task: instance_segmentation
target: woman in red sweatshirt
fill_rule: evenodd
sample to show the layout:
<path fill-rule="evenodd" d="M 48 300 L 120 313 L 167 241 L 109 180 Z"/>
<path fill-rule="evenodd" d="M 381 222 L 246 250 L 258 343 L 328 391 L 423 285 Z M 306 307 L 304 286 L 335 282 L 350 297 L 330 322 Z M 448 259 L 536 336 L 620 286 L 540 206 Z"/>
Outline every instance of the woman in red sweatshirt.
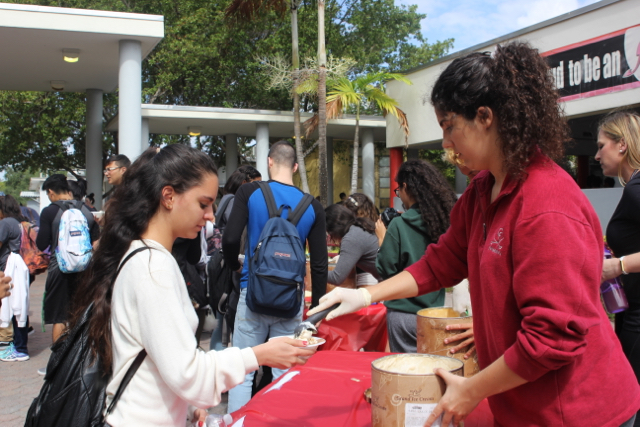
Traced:
<path fill-rule="evenodd" d="M 453 61 L 437 79 L 430 97 L 443 133 L 443 148 L 454 150 L 459 161 L 472 170 L 481 170 L 451 211 L 451 226 L 436 244 L 429 245 L 423 257 L 405 271 L 380 284 L 356 290 L 338 289 L 326 295 L 314 312 L 341 301 L 342 305 L 328 315 L 329 319 L 377 301 L 411 297 L 452 286 L 468 276 L 474 316 L 474 331 L 479 363 L 483 370 L 471 379 L 457 377 L 443 371 L 436 372 L 447 382 L 447 391 L 425 425 L 429 426 L 442 415 L 442 425 L 459 424 L 483 398 L 488 398 L 497 426 L 609 426 L 614 427 L 632 425 L 640 403 L 640 388 L 601 305 L 599 295 L 603 243 L 601 225 L 591 205 L 570 176 L 551 159 L 561 158 L 564 142 L 570 139 L 567 125 L 557 103 L 558 96 L 548 67 L 537 51 L 523 43 L 510 43 L 490 53 L 472 53 Z"/>

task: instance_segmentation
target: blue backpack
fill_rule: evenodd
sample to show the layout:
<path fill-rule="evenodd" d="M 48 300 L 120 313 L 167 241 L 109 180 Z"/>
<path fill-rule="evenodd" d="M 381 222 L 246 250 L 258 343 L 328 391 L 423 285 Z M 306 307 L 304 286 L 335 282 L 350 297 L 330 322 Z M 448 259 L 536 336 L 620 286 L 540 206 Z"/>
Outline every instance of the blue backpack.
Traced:
<path fill-rule="evenodd" d="M 263 193 L 270 218 L 262 229 L 259 239 L 249 265 L 249 275 L 246 298 L 248 308 L 257 313 L 284 318 L 294 318 L 299 312 L 301 308 L 304 289 L 304 279 L 306 271 L 305 244 L 300 238 L 296 225 L 313 201 L 313 196 L 305 194 L 293 211 L 289 205 L 281 205 L 278 210 L 269 184 L 261 181 L 259 185 Z M 289 212 L 286 219 L 281 216 L 286 208 Z"/>

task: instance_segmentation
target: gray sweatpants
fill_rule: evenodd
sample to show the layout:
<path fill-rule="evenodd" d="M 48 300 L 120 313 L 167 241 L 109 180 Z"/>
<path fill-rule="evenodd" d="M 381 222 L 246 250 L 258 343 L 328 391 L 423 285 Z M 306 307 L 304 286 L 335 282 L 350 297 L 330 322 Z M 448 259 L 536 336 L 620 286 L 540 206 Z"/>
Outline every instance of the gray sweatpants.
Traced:
<path fill-rule="evenodd" d="M 417 353 L 417 315 L 398 311 L 387 308 L 387 326 L 390 348 L 391 352 L 402 353 Z"/>

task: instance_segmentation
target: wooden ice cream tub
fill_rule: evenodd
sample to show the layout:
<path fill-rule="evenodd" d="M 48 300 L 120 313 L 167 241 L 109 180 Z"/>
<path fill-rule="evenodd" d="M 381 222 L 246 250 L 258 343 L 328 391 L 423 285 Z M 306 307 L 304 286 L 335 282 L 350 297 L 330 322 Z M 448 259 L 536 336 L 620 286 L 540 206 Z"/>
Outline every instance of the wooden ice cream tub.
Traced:
<path fill-rule="evenodd" d="M 472 316 L 461 317 L 459 312 L 455 311 L 450 307 L 438 307 L 436 308 L 429 308 L 418 311 L 417 316 L 417 353 L 452 357 L 464 362 L 464 377 L 470 377 L 479 372 L 479 368 L 477 360 L 477 353 L 474 352 L 473 356 L 468 359 L 464 359 L 464 355 L 470 347 L 466 347 L 453 354 L 449 353 L 449 349 L 459 344 L 459 340 L 445 345 L 443 340 L 463 332 L 458 330 L 448 331 L 444 328 L 448 325 L 472 322 Z"/>
<path fill-rule="evenodd" d="M 440 377 L 433 373 L 434 368 L 443 368 L 456 375 L 463 376 L 463 363 L 459 360 L 448 357 L 424 354 L 400 354 L 383 357 L 372 362 L 372 385 L 371 394 L 372 416 L 372 427 L 398 427 L 423 425 L 445 392 L 446 384 Z"/>

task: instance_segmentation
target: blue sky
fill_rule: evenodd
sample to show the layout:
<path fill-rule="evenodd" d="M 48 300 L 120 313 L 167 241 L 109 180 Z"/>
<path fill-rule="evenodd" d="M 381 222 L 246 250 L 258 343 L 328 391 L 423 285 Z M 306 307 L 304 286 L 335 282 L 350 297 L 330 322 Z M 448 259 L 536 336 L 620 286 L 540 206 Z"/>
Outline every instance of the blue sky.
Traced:
<path fill-rule="evenodd" d="M 451 38 L 455 39 L 452 53 L 512 32 L 580 8 L 596 2 L 596 0 L 462 0 L 455 1 L 444 0 L 397 0 L 401 4 L 417 4 L 419 13 L 427 13 L 427 18 L 422 21 L 422 32 L 429 42 Z"/>

